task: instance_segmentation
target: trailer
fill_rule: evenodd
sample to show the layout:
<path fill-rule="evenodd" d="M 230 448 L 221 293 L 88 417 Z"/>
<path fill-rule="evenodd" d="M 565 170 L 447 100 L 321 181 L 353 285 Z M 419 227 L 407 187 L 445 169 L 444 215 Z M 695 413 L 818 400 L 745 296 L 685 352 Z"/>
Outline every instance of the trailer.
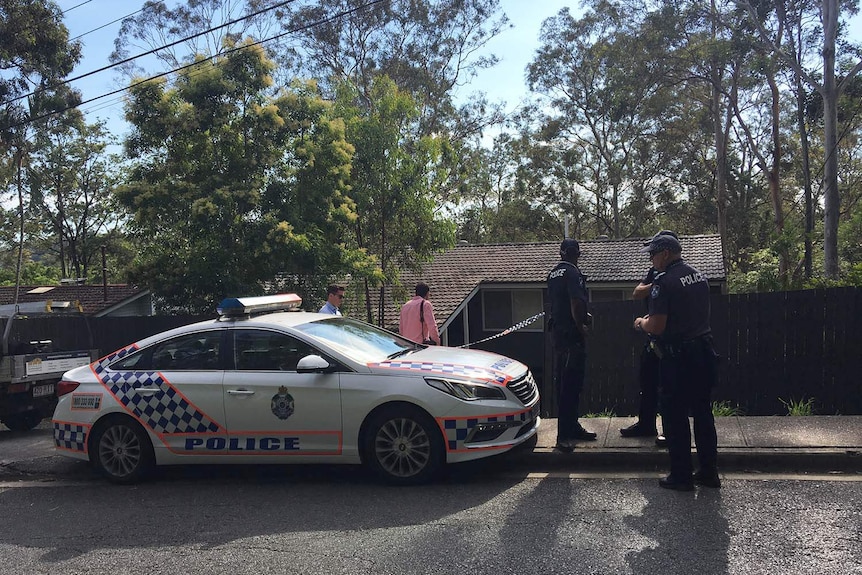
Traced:
<path fill-rule="evenodd" d="M 47 300 L 9 305 L 0 305 L 0 320 L 5 320 L 0 361 L 0 422 L 13 431 L 25 431 L 33 429 L 46 417 L 51 415 L 57 402 L 56 385 L 66 371 L 80 366 L 89 364 L 98 359 L 98 349 L 55 350 L 51 339 L 20 341 L 10 341 L 14 322 L 47 315 L 79 313 L 79 306 L 67 301 L 61 302 Z"/>

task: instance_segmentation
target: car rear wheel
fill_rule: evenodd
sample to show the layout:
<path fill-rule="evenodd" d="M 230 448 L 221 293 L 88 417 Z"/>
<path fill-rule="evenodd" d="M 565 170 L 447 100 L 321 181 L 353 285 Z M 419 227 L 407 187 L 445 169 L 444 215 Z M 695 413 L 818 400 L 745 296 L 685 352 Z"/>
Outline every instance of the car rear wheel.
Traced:
<path fill-rule="evenodd" d="M 432 419 L 425 413 L 417 408 L 408 406 L 387 408 L 373 415 L 368 424 L 364 445 L 363 461 L 377 476 L 390 483 L 407 485 L 420 483 L 430 480 L 441 468 L 444 462 L 444 448 L 439 430 Z"/>
<path fill-rule="evenodd" d="M 95 467 L 112 483 L 126 484 L 133 483 L 145 477 L 154 467 L 154 458 L 152 446 L 148 436 L 141 426 L 128 418 L 122 417 L 109 420 L 98 428 L 90 445 L 90 457 Z"/>
<path fill-rule="evenodd" d="M 12 431 L 28 431 L 33 429 L 42 421 L 43 417 L 42 413 L 36 410 L 27 411 L 8 415 L 3 418 L 3 423 Z"/>

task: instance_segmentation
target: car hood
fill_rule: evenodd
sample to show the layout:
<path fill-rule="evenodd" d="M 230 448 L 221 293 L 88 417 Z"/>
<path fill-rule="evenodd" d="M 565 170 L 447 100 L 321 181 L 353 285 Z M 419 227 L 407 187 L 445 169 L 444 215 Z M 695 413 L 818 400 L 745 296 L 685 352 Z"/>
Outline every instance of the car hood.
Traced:
<path fill-rule="evenodd" d="M 524 376 L 528 370 L 524 364 L 516 360 L 497 354 L 483 351 L 439 346 L 431 346 L 391 360 L 367 364 L 373 371 L 387 373 L 393 371 L 405 371 L 433 375 L 447 376 L 476 381 L 497 383 L 503 385 L 514 379 Z"/>

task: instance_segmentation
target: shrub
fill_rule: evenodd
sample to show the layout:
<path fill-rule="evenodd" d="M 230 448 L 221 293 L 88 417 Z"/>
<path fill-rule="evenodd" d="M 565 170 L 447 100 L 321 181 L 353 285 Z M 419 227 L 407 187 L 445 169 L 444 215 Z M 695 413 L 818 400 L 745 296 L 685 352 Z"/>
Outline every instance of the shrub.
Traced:
<path fill-rule="evenodd" d="M 743 412 L 739 405 L 732 406 L 729 401 L 724 401 L 720 402 L 712 402 L 712 412 L 714 417 L 735 416 L 743 415 Z"/>
<path fill-rule="evenodd" d="M 813 414 L 813 406 L 814 398 L 802 399 L 795 401 L 792 397 L 787 401 L 779 397 L 779 401 L 784 405 L 787 410 L 787 415 L 792 416 L 809 416 Z"/>
<path fill-rule="evenodd" d="M 585 418 L 602 418 L 617 417 L 613 409 L 606 408 L 602 411 L 597 413 L 589 413 L 582 416 Z"/>

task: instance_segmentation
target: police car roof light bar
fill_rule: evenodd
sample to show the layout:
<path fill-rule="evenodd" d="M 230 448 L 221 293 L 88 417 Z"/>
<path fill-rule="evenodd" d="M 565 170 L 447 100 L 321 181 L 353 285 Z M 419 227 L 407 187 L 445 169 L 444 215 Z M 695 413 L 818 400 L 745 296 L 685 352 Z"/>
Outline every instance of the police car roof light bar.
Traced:
<path fill-rule="evenodd" d="M 301 307 L 302 300 L 297 294 L 277 294 L 279 295 L 235 298 L 224 298 L 217 308 L 217 312 L 220 317 L 234 317 L 269 312 L 297 310 Z"/>

